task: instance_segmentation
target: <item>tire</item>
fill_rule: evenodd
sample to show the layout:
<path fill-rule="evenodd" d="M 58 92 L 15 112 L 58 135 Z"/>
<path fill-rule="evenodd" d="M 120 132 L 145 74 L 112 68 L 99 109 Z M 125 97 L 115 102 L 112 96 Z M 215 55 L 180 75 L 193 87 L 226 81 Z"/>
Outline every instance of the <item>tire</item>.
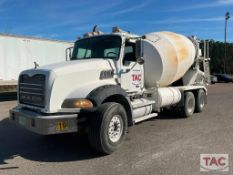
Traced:
<path fill-rule="evenodd" d="M 183 117 L 187 118 L 191 116 L 194 112 L 195 108 L 195 98 L 193 93 L 191 92 L 186 92 L 185 95 L 184 105 L 182 109 L 182 113 Z"/>
<path fill-rule="evenodd" d="M 90 145 L 96 150 L 103 153 L 107 154 L 111 154 L 121 146 L 125 138 L 128 126 L 127 117 L 126 111 L 122 105 L 118 103 L 108 102 L 109 103 L 102 104 L 94 113 L 90 120 L 89 130 L 89 134 L 88 134 Z"/>
<path fill-rule="evenodd" d="M 198 90 L 198 91 L 196 95 L 195 104 L 195 112 L 199 113 L 202 112 L 205 106 L 205 102 L 206 94 L 204 90 L 202 89 Z"/>

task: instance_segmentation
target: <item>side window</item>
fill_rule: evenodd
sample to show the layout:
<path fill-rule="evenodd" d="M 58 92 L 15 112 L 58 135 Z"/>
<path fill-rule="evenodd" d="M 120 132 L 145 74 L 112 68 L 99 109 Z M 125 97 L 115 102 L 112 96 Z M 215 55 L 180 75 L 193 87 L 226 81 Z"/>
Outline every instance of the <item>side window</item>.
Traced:
<path fill-rule="evenodd" d="M 126 45 L 124 54 L 131 53 L 133 52 L 133 46 L 127 46 Z"/>
<path fill-rule="evenodd" d="M 123 65 L 129 65 L 130 62 L 136 62 L 135 51 L 135 43 L 126 43 L 128 42 L 125 43 L 124 56 L 123 61 Z"/>

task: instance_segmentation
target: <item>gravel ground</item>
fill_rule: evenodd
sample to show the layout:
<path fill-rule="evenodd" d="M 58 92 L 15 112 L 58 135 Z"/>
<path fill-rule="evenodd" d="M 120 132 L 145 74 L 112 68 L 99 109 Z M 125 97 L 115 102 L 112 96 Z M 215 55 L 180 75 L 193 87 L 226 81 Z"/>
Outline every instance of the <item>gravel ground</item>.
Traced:
<path fill-rule="evenodd" d="M 43 175 L 47 174 L 52 175 L 91 175 L 98 174 L 113 175 L 136 174 L 141 175 L 145 174 L 168 175 L 172 174 L 177 175 L 200 174 L 200 154 L 207 153 L 224 153 L 229 154 L 229 170 L 226 174 L 233 174 L 233 140 L 233 84 L 217 84 L 209 87 L 208 104 L 203 113 L 194 115 L 190 118 L 186 119 L 167 115 L 143 122 L 132 127 L 123 146 L 113 154 L 108 156 L 104 156 L 92 150 L 89 145 L 85 137 L 74 134 L 46 137 L 35 134 L 18 127 L 8 121 L 8 113 L 9 109 L 16 105 L 16 101 L 4 102 L 0 102 L 0 175 L 11 175 L 15 174 L 30 175 L 38 174 Z M 225 174 L 223 173 L 202 173 L 205 174 Z"/>

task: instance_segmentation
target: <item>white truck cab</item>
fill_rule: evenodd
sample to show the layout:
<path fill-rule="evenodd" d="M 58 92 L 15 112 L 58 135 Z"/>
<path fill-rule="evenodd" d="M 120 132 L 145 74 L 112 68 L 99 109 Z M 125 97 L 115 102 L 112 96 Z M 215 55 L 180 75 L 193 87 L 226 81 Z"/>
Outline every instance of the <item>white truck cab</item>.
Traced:
<path fill-rule="evenodd" d="M 18 85 L 18 105 L 10 111 L 10 119 L 14 122 L 32 131 L 42 135 L 78 132 L 80 128 L 84 127 L 88 128 L 88 132 L 90 143 L 97 150 L 109 154 L 116 150 L 123 143 L 127 130 L 128 126 L 132 126 L 136 123 L 157 116 L 160 111 L 166 108 L 173 110 L 180 111 L 180 115 L 187 117 L 191 116 L 195 110 L 197 113 L 202 111 L 206 102 L 207 90 L 205 86 L 205 73 L 199 69 L 199 64 L 206 60 L 200 56 L 198 44 L 193 39 L 189 39 L 180 35 L 172 33 L 154 33 L 146 35 L 142 37 L 122 31 L 118 28 L 114 28 L 112 34 L 103 34 L 98 31 L 94 31 L 85 35 L 85 37 L 76 41 L 69 61 L 28 70 L 21 72 Z"/>

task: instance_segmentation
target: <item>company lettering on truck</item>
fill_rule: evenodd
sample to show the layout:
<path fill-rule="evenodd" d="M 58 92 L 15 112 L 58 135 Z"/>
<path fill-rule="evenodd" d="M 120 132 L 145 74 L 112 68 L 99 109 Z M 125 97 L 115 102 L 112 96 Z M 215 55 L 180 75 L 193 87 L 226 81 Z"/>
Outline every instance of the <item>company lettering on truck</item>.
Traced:
<path fill-rule="evenodd" d="M 133 74 L 132 77 L 133 81 L 141 81 L 141 74 Z"/>
<path fill-rule="evenodd" d="M 132 84 L 136 86 L 137 86 L 141 85 L 142 77 L 141 70 L 133 70 L 133 72 L 131 76 L 132 80 Z"/>
<path fill-rule="evenodd" d="M 132 74 L 132 77 L 133 85 L 137 85 L 141 84 L 141 74 Z"/>

